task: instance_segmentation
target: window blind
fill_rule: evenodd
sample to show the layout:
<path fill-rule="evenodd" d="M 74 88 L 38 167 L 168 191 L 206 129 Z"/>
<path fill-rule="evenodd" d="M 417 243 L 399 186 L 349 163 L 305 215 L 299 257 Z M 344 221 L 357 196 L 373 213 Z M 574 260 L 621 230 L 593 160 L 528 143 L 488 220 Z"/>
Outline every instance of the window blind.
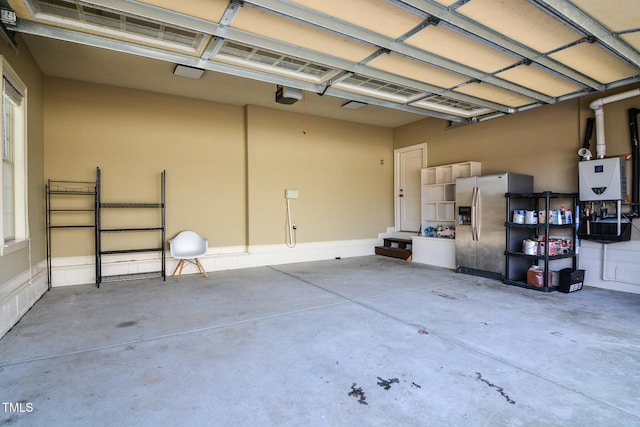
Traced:
<path fill-rule="evenodd" d="M 10 80 L 3 76 L 3 88 L 4 94 L 10 98 L 17 106 L 21 105 L 23 98 L 23 94 L 12 84 Z"/>

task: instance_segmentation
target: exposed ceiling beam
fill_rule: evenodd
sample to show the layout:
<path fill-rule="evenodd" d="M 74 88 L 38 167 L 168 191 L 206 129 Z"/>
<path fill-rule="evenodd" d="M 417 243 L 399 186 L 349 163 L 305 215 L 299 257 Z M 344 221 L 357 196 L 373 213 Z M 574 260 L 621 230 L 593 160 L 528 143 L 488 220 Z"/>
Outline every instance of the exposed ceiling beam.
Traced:
<path fill-rule="evenodd" d="M 211 37 L 208 43 L 201 56 L 201 59 L 208 60 L 218 54 L 224 43 L 224 39 L 217 37 Z"/>
<path fill-rule="evenodd" d="M 15 39 L 13 31 L 11 31 L 7 28 L 3 22 L 0 22 L 0 32 L 2 36 L 7 42 L 14 50 L 15 52 L 19 52 L 18 46 Z"/>
<path fill-rule="evenodd" d="M 239 0 L 231 0 L 228 5 L 220 20 L 220 24 L 226 26 L 230 25 L 237 16 L 243 6 L 243 2 Z"/>
<path fill-rule="evenodd" d="M 227 40 L 333 69 L 323 77 L 328 80 L 338 75 L 354 75 L 396 85 L 417 92 L 415 96 L 400 102 L 377 98 L 362 92 L 365 102 L 455 121 L 474 121 L 434 111 L 426 110 L 411 105 L 414 100 L 435 95 L 505 114 L 520 112 L 546 104 L 553 104 L 592 92 L 605 90 L 638 81 L 638 76 L 607 84 L 603 84 L 551 58 L 549 52 L 541 53 L 468 18 L 456 11 L 470 0 L 459 0 L 447 8 L 435 0 L 386 0 L 422 18 L 422 22 L 398 38 L 392 38 L 286 0 L 230 0 L 220 24 L 135 0 L 87 0 L 92 5 L 126 15 L 144 18 L 198 33 L 202 41 L 199 46 L 181 54 L 124 41 L 97 36 L 85 44 L 144 56 L 298 88 L 323 94 L 335 92 L 335 81 L 310 81 L 224 63 L 215 59 Z M 243 7 L 252 7 L 377 47 L 377 53 L 394 53 L 469 78 L 469 80 L 455 87 L 442 87 L 367 65 L 369 59 L 357 62 L 347 60 L 328 54 L 232 27 L 233 21 Z M 527 63 L 580 86 L 577 91 L 561 96 L 553 97 L 496 76 L 496 71 L 490 74 L 404 43 L 408 36 L 430 25 L 441 25 L 512 56 L 515 64 Z M 570 2 L 555 0 L 527 0 L 561 21 L 598 40 L 604 46 L 637 67 L 640 60 L 638 52 Z M 479 82 L 529 98 L 531 102 L 517 108 L 462 93 L 456 89 L 466 84 Z M 37 33 L 41 31 L 50 37 L 73 42 L 90 38 L 87 34 L 66 30 L 43 27 L 35 31 L 37 24 L 20 21 L 18 31 Z M 353 99 L 355 94 L 349 91 L 347 98 Z"/>
<path fill-rule="evenodd" d="M 460 30 L 463 30 L 463 34 L 469 33 L 478 37 L 477 40 L 484 40 L 522 57 L 526 58 L 575 81 L 592 89 L 598 91 L 603 91 L 607 88 L 602 84 L 538 52 L 519 43 L 512 39 L 499 34 L 439 4 L 432 0 L 388 0 L 394 3 L 402 3 L 408 5 L 449 23 Z"/>
<path fill-rule="evenodd" d="M 612 33 L 588 15 L 569 2 L 556 0 L 532 0 L 532 2 L 543 9 L 550 10 L 562 19 L 575 26 L 584 32 L 593 36 L 601 43 L 610 49 L 613 53 L 637 67 L 640 63 L 640 54 L 626 43 Z"/>
<path fill-rule="evenodd" d="M 181 64 L 259 81 L 292 87 L 315 93 L 322 93 L 341 98 L 361 101 L 366 103 L 418 114 L 424 116 L 462 123 L 467 122 L 467 119 L 452 115 L 424 109 L 357 94 L 323 85 L 310 83 L 278 76 L 274 74 L 257 71 L 218 62 L 205 60 L 189 55 L 171 52 L 165 50 L 112 39 L 100 36 L 37 23 L 30 21 L 19 21 L 16 31 L 20 33 L 35 35 L 125 53 L 168 62 Z"/>
<path fill-rule="evenodd" d="M 139 16 L 189 29 L 193 31 L 198 31 L 211 36 L 227 39 L 306 60 L 341 70 L 349 71 L 368 77 L 377 79 L 418 90 L 440 95 L 459 101 L 506 113 L 513 113 L 515 108 L 467 95 L 454 91 L 403 77 L 377 69 L 322 53 L 302 48 L 296 45 L 275 40 L 208 21 L 132 0 L 91 0 L 91 4 L 131 15 Z M 549 98 L 541 102 L 554 103 Z M 194 66 L 205 68 L 202 64 Z M 207 58 L 207 54 L 203 53 L 203 58 Z"/>
<path fill-rule="evenodd" d="M 470 119 L 431 110 L 427 110 L 409 105 L 384 100 L 377 98 L 370 97 L 339 89 L 332 87 L 328 87 L 325 93 L 331 96 L 357 101 L 407 112 L 415 113 L 421 115 L 459 123 L 471 123 Z"/>
<path fill-rule="evenodd" d="M 264 10 L 326 30 L 400 54 L 410 58 L 416 59 L 442 69 L 466 76 L 473 79 L 488 83 L 500 88 L 546 103 L 554 103 L 554 99 L 543 94 L 488 74 L 454 61 L 436 55 L 406 44 L 401 41 L 378 34 L 303 7 L 298 5 L 277 0 L 244 0 L 245 4 L 250 4 Z"/>
<path fill-rule="evenodd" d="M 216 31 L 216 35 L 227 39 L 294 57 L 303 59 L 334 68 L 349 71 L 364 76 L 377 79 L 418 90 L 441 95 L 453 99 L 491 109 L 509 113 L 514 112 L 511 107 L 470 96 L 437 86 L 404 77 L 361 64 L 346 60 L 322 53 L 309 50 L 293 44 L 278 41 L 229 27 L 219 27 Z"/>
<path fill-rule="evenodd" d="M 132 0 L 90 0 L 89 2 L 93 5 L 110 10 L 114 10 L 131 15 L 141 17 L 147 17 L 154 20 L 167 23 L 193 31 L 205 33 L 209 34 L 213 34 L 219 25 L 206 20 L 186 15 L 148 4 Z"/>

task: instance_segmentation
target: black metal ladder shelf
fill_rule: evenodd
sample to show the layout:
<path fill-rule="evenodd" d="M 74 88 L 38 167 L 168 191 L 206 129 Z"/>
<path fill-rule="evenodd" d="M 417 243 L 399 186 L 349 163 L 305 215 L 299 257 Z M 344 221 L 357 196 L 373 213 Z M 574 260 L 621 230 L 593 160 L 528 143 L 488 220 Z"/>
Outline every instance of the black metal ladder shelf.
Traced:
<path fill-rule="evenodd" d="M 506 249 L 504 253 L 506 257 L 504 283 L 545 292 L 551 292 L 557 290 L 550 280 L 550 262 L 565 259 L 571 259 L 572 269 L 577 269 L 577 225 L 574 217 L 571 222 L 565 221 L 559 224 L 553 223 L 549 217 L 552 200 L 566 199 L 574 214 L 579 210 L 578 193 L 560 193 L 548 191 L 534 193 L 506 193 Z M 544 218 L 531 224 L 514 222 L 511 220 L 514 207 L 519 204 L 512 203 L 517 199 L 528 202 L 528 209 L 533 209 L 536 213 L 543 212 Z M 563 230 L 567 230 L 564 237 L 571 238 L 572 248 L 565 253 L 550 254 L 550 232 Z M 528 254 L 523 251 L 523 239 L 536 238 L 541 231 L 544 241 L 544 249 L 536 254 Z M 533 286 L 528 283 L 527 276 L 528 269 L 533 266 L 539 266 L 542 262 L 543 279 L 542 286 Z"/>
<path fill-rule="evenodd" d="M 146 278 L 161 278 L 166 281 L 166 249 L 165 245 L 166 237 L 166 171 L 162 171 L 160 177 L 160 203 L 101 202 L 101 169 L 97 168 L 96 177 L 97 175 L 96 186 L 97 192 L 96 225 L 96 286 L 99 287 L 101 283 L 108 282 Z M 115 255 L 134 254 L 136 253 L 161 253 L 160 269 L 156 271 L 141 272 L 113 275 L 103 275 L 103 256 Z M 127 212 L 133 209 L 154 209 L 160 212 L 160 223 L 149 227 L 116 227 L 102 228 L 104 210 L 120 210 Z M 137 248 L 103 249 L 103 240 L 106 235 L 117 233 L 160 233 L 159 246 Z"/>
<path fill-rule="evenodd" d="M 96 181 L 76 181 L 48 179 L 45 189 L 46 196 L 45 200 L 46 208 L 46 248 L 47 270 L 48 290 L 52 288 L 52 264 L 53 234 L 54 230 L 96 229 L 97 185 Z"/>

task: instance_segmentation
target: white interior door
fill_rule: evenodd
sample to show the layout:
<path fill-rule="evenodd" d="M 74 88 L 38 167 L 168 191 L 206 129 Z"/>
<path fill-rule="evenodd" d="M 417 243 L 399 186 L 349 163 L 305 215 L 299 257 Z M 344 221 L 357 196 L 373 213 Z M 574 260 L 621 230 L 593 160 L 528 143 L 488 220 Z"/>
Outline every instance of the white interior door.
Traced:
<path fill-rule="evenodd" d="M 421 144 L 396 150 L 396 175 L 395 183 L 396 203 L 396 230 L 414 232 L 419 232 L 421 227 L 421 170 L 426 164 L 426 144 Z"/>

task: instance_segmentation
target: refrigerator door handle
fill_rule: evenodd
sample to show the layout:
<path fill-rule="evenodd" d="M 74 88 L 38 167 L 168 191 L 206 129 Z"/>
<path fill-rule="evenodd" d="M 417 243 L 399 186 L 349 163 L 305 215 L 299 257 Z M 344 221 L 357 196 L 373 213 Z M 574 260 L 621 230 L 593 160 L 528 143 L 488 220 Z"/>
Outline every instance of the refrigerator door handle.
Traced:
<path fill-rule="evenodd" d="M 471 215 L 471 222 L 472 240 L 477 242 L 477 231 L 476 227 L 477 221 L 477 194 L 478 188 L 474 187 L 472 191 Z"/>
<path fill-rule="evenodd" d="M 481 222 L 481 217 L 482 213 L 481 208 L 481 196 L 480 187 L 476 187 L 475 204 L 476 211 L 475 224 L 475 237 L 476 241 L 480 241 L 481 226 L 480 228 Z"/>

